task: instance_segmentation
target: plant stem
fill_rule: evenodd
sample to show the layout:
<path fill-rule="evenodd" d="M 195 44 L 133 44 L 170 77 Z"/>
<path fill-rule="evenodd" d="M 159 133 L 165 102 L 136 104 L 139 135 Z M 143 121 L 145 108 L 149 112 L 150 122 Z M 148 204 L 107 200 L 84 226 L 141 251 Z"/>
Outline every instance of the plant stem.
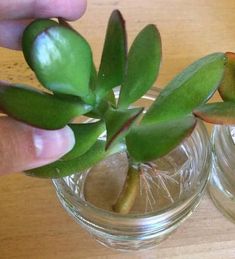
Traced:
<path fill-rule="evenodd" d="M 123 189 L 120 194 L 114 206 L 113 205 L 113 210 L 121 214 L 128 214 L 132 208 L 135 202 L 137 194 L 138 194 L 140 186 L 140 172 L 137 166 L 137 168 L 132 165 L 130 165 L 127 174 L 127 176 Z"/>

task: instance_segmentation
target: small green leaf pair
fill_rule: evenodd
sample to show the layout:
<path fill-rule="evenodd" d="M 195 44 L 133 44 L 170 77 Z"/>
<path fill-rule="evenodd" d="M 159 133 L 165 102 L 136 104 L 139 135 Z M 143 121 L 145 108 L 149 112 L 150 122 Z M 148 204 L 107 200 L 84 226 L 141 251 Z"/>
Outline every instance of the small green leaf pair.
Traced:
<path fill-rule="evenodd" d="M 110 147 L 115 140 L 122 138 L 127 135 L 131 128 L 140 116 L 143 111 L 143 108 L 128 109 L 129 106 L 140 98 L 151 88 L 157 77 L 159 70 L 161 59 L 161 42 L 160 35 L 157 29 L 154 25 L 148 25 L 137 35 L 127 55 L 126 52 L 126 38 L 125 25 L 120 13 L 116 11 L 114 11 L 110 19 L 105 42 L 100 69 L 97 92 L 98 96 L 102 96 L 115 86 L 120 86 L 120 94 L 116 104 L 118 108 L 110 109 L 104 115 L 107 131 L 107 141 L 106 148 Z M 113 76 L 118 74 L 118 79 Z M 113 78 L 112 84 L 109 78 Z"/>

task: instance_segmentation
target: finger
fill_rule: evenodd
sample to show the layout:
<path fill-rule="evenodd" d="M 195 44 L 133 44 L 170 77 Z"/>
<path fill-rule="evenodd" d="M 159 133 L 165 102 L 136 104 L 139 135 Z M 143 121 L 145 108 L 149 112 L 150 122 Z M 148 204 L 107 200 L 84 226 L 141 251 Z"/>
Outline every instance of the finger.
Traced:
<path fill-rule="evenodd" d="M 32 127 L 22 123 L 14 120 L 8 117 L 0 117 L 0 153 L 1 157 L 0 162 L 0 175 L 7 173 L 13 172 L 17 172 L 41 166 L 52 162 L 59 159 L 62 156 L 69 151 L 70 151 L 74 144 L 74 136 L 72 130 L 68 127 L 58 130 L 49 131 L 38 129 Z"/>
<path fill-rule="evenodd" d="M 21 44 L 22 34 L 25 28 L 29 23 L 32 20 L 23 20 L 19 21 L 15 20 L 3 20 L 5 21 L 0 21 L 0 46 L 17 50 L 21 49 Z"/>
<path fill-rule="evenodd" d="M 0 0 L 0 20 L 8 19 L 6 20 L 13 19 L 38 18 L 61 17 L 69 20 L 73 20 L 77 19 L 82 16 L 86 9 L 86 0 L 20 0 L 22 1 L 16 0 Z"/>

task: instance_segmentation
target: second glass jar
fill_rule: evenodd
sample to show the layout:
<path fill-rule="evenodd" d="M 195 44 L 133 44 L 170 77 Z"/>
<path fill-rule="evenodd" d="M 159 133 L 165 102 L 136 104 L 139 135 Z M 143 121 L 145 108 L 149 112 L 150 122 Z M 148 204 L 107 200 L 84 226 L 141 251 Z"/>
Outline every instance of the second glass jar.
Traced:
<path fill-rule="evenodd" d="M 235 126 L 222 126 L 218 125 L 213 128 L 212 135 L 212 147 L 213 152 L 212 165 L 212 172 L 209 183 L 209 192 L 211 197 L 213 201 L 217 207 L 224 215 L 228 217 L 235 223 Z"/>

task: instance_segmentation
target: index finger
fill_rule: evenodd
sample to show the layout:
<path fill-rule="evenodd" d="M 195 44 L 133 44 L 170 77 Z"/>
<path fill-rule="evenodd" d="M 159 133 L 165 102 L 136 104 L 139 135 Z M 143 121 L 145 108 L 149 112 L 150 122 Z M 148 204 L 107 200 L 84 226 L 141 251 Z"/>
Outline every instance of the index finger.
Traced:
<path fill-rule="evenodd" d="M 58 17 L 62 17 L 68 20 L 75 20 L 82 16 L 86 9 L 86 0 L 20 0 L 22 1 L 16 0 L 0 0 L 0 20 L 20 19 L 31 18 L 43 18 Z"/>

